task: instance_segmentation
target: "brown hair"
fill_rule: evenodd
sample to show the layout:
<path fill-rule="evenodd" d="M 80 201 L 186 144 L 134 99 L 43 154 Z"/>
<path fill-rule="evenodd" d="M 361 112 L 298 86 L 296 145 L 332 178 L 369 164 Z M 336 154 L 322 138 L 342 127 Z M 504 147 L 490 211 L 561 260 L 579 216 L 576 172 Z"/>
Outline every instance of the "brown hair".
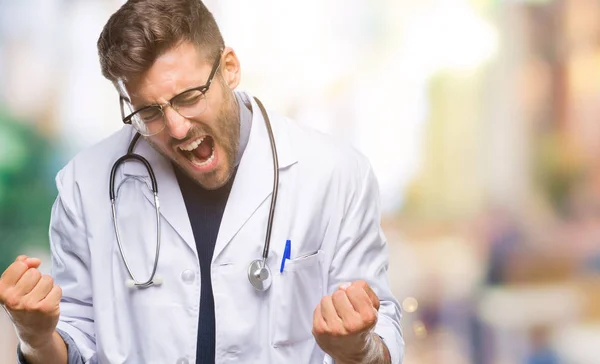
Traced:
<path fill-rule="evenodd" d="M 218 57 L 224 44 L 221 33 L 212 14 L 200 0 L 129 0 L 116 12 L 112 15 L 104 27 L 97 44 L 102 74 L 112 82 L 122 79 L 126 80 L 135 78 L 147 70 L 160 55 L 183 41 L 188 41 L 196 45 L 205 57 L 212 61 Z"/>

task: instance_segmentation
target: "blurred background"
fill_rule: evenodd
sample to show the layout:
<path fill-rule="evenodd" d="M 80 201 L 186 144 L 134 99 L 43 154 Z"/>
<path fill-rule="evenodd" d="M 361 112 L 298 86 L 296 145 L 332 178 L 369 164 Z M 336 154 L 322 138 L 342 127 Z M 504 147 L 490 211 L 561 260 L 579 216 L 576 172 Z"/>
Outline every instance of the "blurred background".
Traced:
<path fill-rule="evenodd" d="M 265 103 L 298 121 L 348 140 L 370 158 L 379 179 L 384 209 L 383 224 L 390 246 L 390 281 L 404 311 L 403 326 L 407 344 L 405 364 L 513 364 L 600 363 L 600 99 L 600 0 L 334 0 L 276 1 L 206 0 L 221 26 L 227 44 L 236 50 L 243 66 L 242 88 L 260 97 Z M 50 209 L 56 195 L 54 176 L 74 154 L 121 128 L 116 91 L 100 74 L 95 42 L 104 24 L 123 0 L 0 0 L 0 272 L 21 253 L 43 257 L 43 268 L 49 270 L 47 233 Z M 16 343 L 10 323 L 0 309 L 0 363 L 13 363 Z"/>

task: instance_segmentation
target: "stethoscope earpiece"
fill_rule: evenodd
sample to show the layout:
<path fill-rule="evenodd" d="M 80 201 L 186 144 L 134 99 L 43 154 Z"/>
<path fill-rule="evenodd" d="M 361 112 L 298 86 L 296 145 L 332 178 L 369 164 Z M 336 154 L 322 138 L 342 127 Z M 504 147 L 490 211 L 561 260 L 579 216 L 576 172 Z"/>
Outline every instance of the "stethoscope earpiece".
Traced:
<path fill-rule="evenodd" d="M 164 281 L 162 277 L 158 275 L 156 275 L 153 280 L 153 285 L 159 286 L 163 284 Z"/>
<path fill-rule="evenodd" d="M 155 275 L 153 279 L 151 281 L 144 283 L 139 283 L 137 282 L 133 279 L 128 279 L 124 282 L 128 288 L 132 288 L 136 287 L 141 288 L 145 288 L 153 286 L 158 286 L 162 285 L 164 281 L 163 280 L 161 276 L 157 275 Z"/>

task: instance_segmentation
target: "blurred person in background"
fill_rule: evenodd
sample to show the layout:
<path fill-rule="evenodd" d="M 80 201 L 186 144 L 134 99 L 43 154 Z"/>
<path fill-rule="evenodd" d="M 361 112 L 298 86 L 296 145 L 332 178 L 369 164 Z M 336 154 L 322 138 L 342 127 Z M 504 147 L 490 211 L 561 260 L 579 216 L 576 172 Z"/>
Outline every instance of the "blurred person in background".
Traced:
<path fill-rule="evenodd" d="M 551 331 L 545 327 L 534 327 L 531 331 L 531 339 L 532 349 L 528 356 L 526 364 L 559 364 L 560 362 L 559 357 L 551 345 L 550 338 Z"/>
<path fill-rule="evenodd" d="M 263 108 L 259 100 L 237 89 L 241 75 L 240 63 L 233 49 L 226 47 L 213 16 L 199 0 L 128 1 L 108 21 L 97 43 L 103 75 L 117 87 L 125 128 L 74 158 L 57 176 L 58 197 L 52 209 L 50 233 L 52 277 L 39 273 L 40 259 L 20 255 L 0 278 L 0 300 L 14 323 L 19 340 L 19 363 L 213 363 L 226 361 L 272 363 L 401 363 L 405 346 L 400 329 L 400 306 L 391 293 L 387 279 L 388 249 L 380 225 L 380 211 L 377 183 L 367 158 L 350 147 Z M 126 152 L 129 158 L 122 163 L 116 163 Z M 110 180 L 111 200 L 105 194 Z M 158 195 L 162 197 L 159 213 Z"/>

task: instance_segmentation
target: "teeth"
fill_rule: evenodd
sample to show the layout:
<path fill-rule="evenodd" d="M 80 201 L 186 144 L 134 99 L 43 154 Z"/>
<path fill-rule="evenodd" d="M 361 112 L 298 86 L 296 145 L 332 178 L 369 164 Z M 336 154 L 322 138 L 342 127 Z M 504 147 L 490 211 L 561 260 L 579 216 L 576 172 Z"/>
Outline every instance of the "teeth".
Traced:
<path fill-rule="evenodd" d="M 215 154 L 214 153 L 214 146 L 212 149 L 212 153 L 211 155 L 206 161 L 202 162 L 193 155 L 191 155 L 191 160 L 190 158 L 191 163 L 197 166 L 201 167 L 207 165 L 209 165 L 214 159 Z"/>
<path fill-rule="evenodd" d="M 202 142 L 204 138 L 205 137 L 203 137 L 194 141 L 187 145 L 183 146 L 179 146 L 179 149 L 190 152 L 197 148 Z"/>

